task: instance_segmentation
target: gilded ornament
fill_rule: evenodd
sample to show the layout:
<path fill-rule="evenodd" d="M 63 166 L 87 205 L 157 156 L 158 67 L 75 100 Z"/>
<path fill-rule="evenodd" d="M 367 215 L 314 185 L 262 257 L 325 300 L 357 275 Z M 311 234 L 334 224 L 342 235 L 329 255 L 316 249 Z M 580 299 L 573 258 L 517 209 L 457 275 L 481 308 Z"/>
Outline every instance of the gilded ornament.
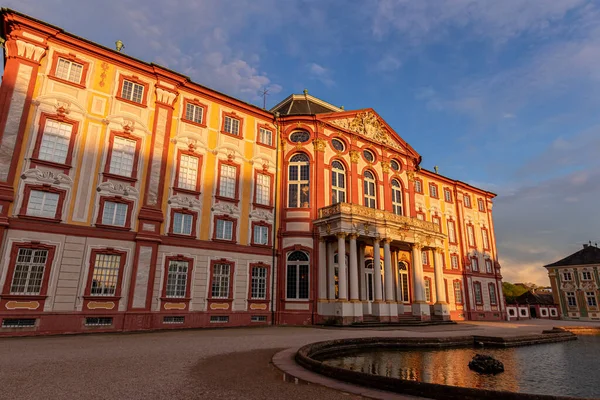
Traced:
<path fill-rule="evenodd" d="M 407 173 L 406 171 L 407 177 L 409 181 L 409 182 L 413 182 L 415 178 L 415 175 L 413 171 L 407 171 Z"/>
<path fill-rule="evenodd" d="M 354 163 L 358 163 L 358 162 L 360 158 L 360 154 L 358 151 L 352 150 L 349 153 L 351 162 Z"/>
<path fill-rule="evenodd" d="M 389 173 L 390 167 L 390 163 L 386 161 L 382 161 L 381 164 L 382 169 L 383 173 Z"/>
<path fill-rule="evenodd" d="M 314 148 L 315 151 L 324 152 L 326 147 L 326 142 L 322 139 L 321 139 L 318 138 L 313 140 L 313 144 Z"/>

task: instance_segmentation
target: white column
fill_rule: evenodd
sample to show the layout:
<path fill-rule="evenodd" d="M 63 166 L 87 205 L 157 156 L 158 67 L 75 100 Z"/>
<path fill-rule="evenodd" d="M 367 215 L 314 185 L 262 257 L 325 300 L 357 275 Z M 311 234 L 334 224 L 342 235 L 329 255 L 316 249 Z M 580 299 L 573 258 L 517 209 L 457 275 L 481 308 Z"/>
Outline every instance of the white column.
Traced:
<path fill-rule="evenodd" d="M 352 233 L 349 237 L 350 246 L 349 271 L 350 297 L 350 300 L 359 300 L 359 287 L 358 282 L 359 274 L 358 276 L 357 249 L 357 245 L 356 240 L 358 235 Z"/>
<path fill-rule="evenodd" d="M 329 241 L 327 243 L 327 269 L 328 277 L 327 275 L 328 281 L 328 300 L 335 300 L 335 276 L 334 261 L 334 257 L 333 242 Z"/>
<path fill-rule="evenodd" d="M 320 237 L 319 242 L 319 269 L 318 276 L 319 282 L 318 284 L 319 292 L 318 296 L 319 300 L 327 299 L 327 247 L 325 238 Z"/>
<path fill-rule="evenodd" d="M 389 302 L 394 301 L 394 295 L 393 286 L 394 280 L 392 274 L 391 260 L 390 243 L 391 239 L 384 239 L 384 262 L 385 284 L 385 300 Z"/>
<path fill-rule="evenodd" d="M 434 265 L 435 283 L 436 299 L 436 303 L 440 303 L 444 304 L 447 303 L 446 298 L 446 294 L 444 281 L 443 276 L 443 266 L 442 261 L 443 249 L 439 248 L 435 248 L 433 253 L 434 257 Z"/>
<path fill-rule="evenodd" d="M 382 292 L 382 280 L 381 271 L 380 248 L 380 243 L 378 238 L 373 239 L 373 256 L 374 258 L 373 263 L 374 275 L 375 297 L 375 301 L 383 301 Z"/>
<path fill-rule="evenodd" d="M 360 301 L 367 301 L 366 279 L 365 268 L 365 248 L 364 244 L 360 244 L 359 249 L 359 260 L 360 282 Z"/>
<path fill-rule="evenodd" d="M 345 245 L 346 233 L 337 233 L 338 241 L 338 275 L 339 297 L 340 300 L 348 300 L 347 279 L 345 260 Z"/>
<path fill-rule="evenodd" d="M 424 294 L 423 271 L 421 255 L 422 247 L 420 244 L 412 244 L 412 273 L 414 293 L 413 293 L 415 302 L 425 302 Z"/>

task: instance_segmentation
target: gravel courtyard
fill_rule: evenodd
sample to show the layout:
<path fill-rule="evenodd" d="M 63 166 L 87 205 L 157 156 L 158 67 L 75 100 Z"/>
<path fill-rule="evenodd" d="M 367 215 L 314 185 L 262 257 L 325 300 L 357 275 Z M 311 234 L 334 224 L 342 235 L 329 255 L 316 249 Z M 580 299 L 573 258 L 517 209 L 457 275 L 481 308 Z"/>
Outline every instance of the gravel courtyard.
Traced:
<path fill-rule="evenodd" d="M 413 327 L 381 330 L 331 329 L 288 327 L 169 331 L 135 334 L 107 334 L 49 337 L 13 338 L 0 339 L 0 399 L 226 399 L 352 399 L 357 398 L 327 388 L 286 383 L 269 363 L 273 354 L 282 349 L 301 346 L 308 343 L 336 338 L 378 336 L 449 336 L 477 334 L 514 335 L 537 333 L 558 325 L 586 325 L 582 323 L 534 320 L 521 323 L 468 322 L 450 326 Z"/>

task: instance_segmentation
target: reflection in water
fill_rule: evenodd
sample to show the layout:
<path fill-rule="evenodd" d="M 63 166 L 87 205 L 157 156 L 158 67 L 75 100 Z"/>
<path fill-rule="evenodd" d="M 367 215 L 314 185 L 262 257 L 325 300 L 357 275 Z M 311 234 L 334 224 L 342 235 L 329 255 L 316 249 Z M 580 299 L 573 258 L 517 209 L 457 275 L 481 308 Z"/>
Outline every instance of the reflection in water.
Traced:
<path fill-rule="evenodd" d="M 600 371 L 597 360 L 600 355 L 600 336 L 580 336 L 577 341 L 521 347 L 508 349 L 491 349 L 463 348 L 455 349 L 410 351 L 398 350 L 368 350 L 325 360 L 325 364 L 373 374 L 409 380 L 448 385 L 528 393 L 589 397 L 600 397 Z M 468 363 L 476 353 L 489 354 L 503 362 L 505 367 L 505 372 L 497 375 L 481 375 L 468 369 Z"/>

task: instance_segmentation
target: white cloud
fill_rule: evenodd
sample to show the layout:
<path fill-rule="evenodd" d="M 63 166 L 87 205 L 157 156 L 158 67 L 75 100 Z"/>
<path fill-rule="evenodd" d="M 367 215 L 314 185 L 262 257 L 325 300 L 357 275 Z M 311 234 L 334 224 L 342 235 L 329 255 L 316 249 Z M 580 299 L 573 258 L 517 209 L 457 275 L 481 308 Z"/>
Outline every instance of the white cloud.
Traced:
<path fill-rule="evenodd" d="M 383 72 L 391 72 L 399 69 L 402 65 L 401 60 L 395 56 L 390 54 L 386 54 L 377 62 L 376 66 L 376 70 Z"/>
<path fill-rule="evenodd" d="M 307 64 L 307 68 L 312 78 L 321 82 L 326 86 L 330 87 L 334 85 L 335 81 L 331 78 L 331 74 L 330 70 L 316 63 L 312 62 L 312 63 Z"/>

